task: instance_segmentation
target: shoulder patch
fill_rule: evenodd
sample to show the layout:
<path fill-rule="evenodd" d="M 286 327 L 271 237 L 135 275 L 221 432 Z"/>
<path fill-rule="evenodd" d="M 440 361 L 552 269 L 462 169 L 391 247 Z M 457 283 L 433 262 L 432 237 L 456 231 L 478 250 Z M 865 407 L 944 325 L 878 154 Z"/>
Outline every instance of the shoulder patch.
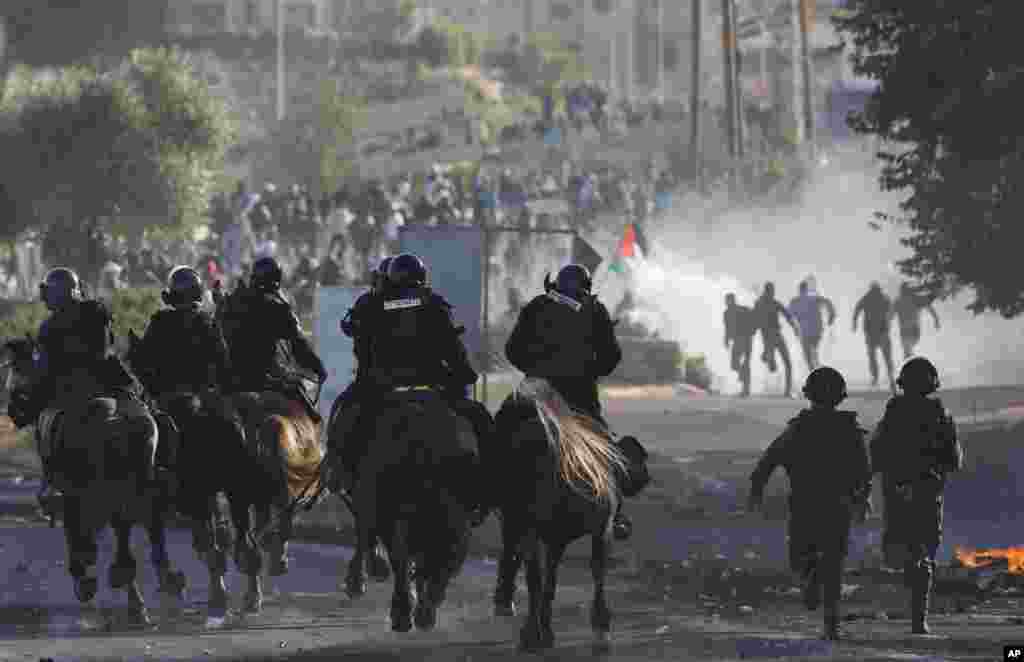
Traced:
<path fill-rule="evenodd" d="M 384 303 L 384 310 L 393 310 L 414 308 L 422 305 L 422 300 L 419 298 L 408 298 L 404 299 L 398 299 L 386 301 Z"/>
<path fill-rule="evenodd" d="M 552 290 L 547 293 L 548 298 L 556 302 L 569 307 L 576 312 L 580 311 L 582 307 L 582 303 L 572 298 L 562 294 L 554 290 Z"/>

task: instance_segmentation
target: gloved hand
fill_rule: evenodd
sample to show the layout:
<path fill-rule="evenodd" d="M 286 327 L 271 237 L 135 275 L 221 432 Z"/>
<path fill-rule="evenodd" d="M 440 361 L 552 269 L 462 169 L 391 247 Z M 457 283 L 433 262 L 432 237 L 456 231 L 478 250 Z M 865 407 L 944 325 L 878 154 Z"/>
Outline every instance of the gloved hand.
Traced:
<path fill-rule="evenodd" d="M 21 390 L 15 390 L 11 394 L 9 403 L 7 409 L 7 414 L 18 428 L 22 428 L 32 424 L 36 418 L 32 414 L 32 409 L 31 396 L 27 391 Z"/>

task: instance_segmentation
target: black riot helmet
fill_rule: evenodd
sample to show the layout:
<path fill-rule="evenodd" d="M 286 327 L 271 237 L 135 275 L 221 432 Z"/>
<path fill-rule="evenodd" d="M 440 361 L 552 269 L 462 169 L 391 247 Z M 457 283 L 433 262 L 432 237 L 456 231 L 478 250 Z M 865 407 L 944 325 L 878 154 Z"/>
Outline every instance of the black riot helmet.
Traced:
<path fill-rule="evenodd" d="M 373 289 L 379 292 L 384 289 L 388 281 L 389 273 L 389 268 L 394 258 L 391 255 L 381 260 L 373 275 Z"/>
<path fill-rule="evenodd" d="M 937 370 L 933 363 L 925 357 L 911 357 L 902 365 L 896 384 L 906 393 L 927 395 L 936 391 L 940 388 L 940 382 Z"/>
<path fill-rule="evenodd" d="M 591 294 L 592 282 L 591 275 L 588 269 L 582 265 L 576 264 L 569 264 L 561 269 L 553 284 L 545 277 L 545 290 L 555 289 L 559 293 L 579 301 Z"/>
<path fill-rule="evenodd" d="M 808 376 L 803 389 L 803 393 L 812 403 L 832 407 L 836 406 L 847 397 L 847 388 L 845 380 L 841 374 L 833 368 L 825 366 L 814 369 Z"/>
<path fill-rule="evenodd" d="M 427 279 L 427 270 L 425 265 L 419 257 L 410 253 L 402 253 L 394 258 L 389 265 L 387 279 L 389 285 L 399 289 L 403 289 L 424 286 Z"/>
<path fill-rule="evenodd" d="M 76 273 L 71 268 L 59 267 L 49 271 L 40 287 L 40 298 L 49 310 L 54 311 L 66 305 L 72 301 L 80 299 L 82 295 L 80 281 Z"/>
<path fill-rule="evenodd" d="M 168 286 L 161 294 L 164 303 L 173 307 L 196 305 L 201 302 L 203 295 L 202 281 L 198 272 L 191 267 L 183 265 L 173 269 L 168 278 Z"/>
<path fill-rule="evenodd" d="M 274 291 L 280 288 L 283 278 L 283 273 L 281 268 L 277 261 L 272 257 L 266 256 L 258 259 L 253 263 L 250 280 L 250 286 L 257 290 L 266 291 Z"/>

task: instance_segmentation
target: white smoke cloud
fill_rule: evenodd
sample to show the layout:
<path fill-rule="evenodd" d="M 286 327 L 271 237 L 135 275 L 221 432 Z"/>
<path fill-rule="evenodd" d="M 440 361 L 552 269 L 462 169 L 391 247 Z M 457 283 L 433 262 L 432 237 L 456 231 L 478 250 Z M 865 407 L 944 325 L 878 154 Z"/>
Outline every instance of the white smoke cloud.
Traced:
<path fill-rule="evenodd" d="M 833 300 L 837 310 L 836 326 L 826 333 L 820 350 L 822 362 L 841 370 L 854 388 L 867 385 L 869 378 L 863 334 L 851 332 L 853 306 L 874 280 L 893 298 L 902 279 L 893 263 L 909 254 L 899 241 L 907 230 L 884 224 L 879 231 L 868 227 L 876 211 L 895 212 L 899 196 L 879 191 L 876 172 L 820 171 L 798 208 L 715 211 L 710 203 L 694 198 L 680 200 L 671 214 L 651 224 L 647 231 L 653 254 L 646 259 L 632 262 L 631 277 L 639 305 L 651 311 L 642 320 L 662 336 L 679 340 L 688 352 L 705 354 L 716 377 L 715 387 L 731 393 L 740 387 L 723 344 L 722 314 L 726 292 L 735 292 L 740 304 L 751 305 L 766 280 L 775 281 L 777 296 L 785 305 L 795 295 L 799 281 L 813 274 L 819 293 Z M 993 314 L 975 317 L 965 309 L 969 293 L 956 299 L 935 304 L 943 327 L 936 333 L 929 314 L 922 317 L 923 337 L 916 351 L 935 360 L 946 386 L 1019 383 L 1024 375 L 1024 363 L 1015 357 L 1021 324 Z M 760 338 L 755 343 L 752 365 L 754 391 L 782 391 L 782 370 L 770 377 L 760 359 Z M 627 279 L 613 273 L 599 276 L 602 299 L 615 303 L 623 294 Z M 797 389 L 807 373 L 798 342 L 789 329 L 784 330 L 794 365 L 794 384 Z M 898 370 L 903 355 L 895 329 L 893 333 L 894 370 Z M 604 241 L 606 256 L 613 245 Z"/>

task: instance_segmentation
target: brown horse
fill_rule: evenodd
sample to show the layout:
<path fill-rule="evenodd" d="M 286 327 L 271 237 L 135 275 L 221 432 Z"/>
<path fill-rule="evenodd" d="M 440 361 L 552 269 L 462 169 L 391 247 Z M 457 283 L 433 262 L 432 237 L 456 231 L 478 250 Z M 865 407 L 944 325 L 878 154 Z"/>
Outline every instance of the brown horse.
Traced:
<path fill-rule="evenodd" d="M 96 396 L 104 390 L 85 374 L 63 381 L 67 389 L 55 404 L 61 411 L 48 410 L 40 416 L 36 431 L 37 443 L 54 444 L 57 448 L 49 455 L 54 466 L 53 484 L 62 491 L 63 520 L 69 558 L 68 569 L 73 579 L 76 597 L 83 603 L 91 603 L 99 589 L 95 572 L 98 535 L 108 525 L 113 528 L 116 540 L 116 556 L 109 570 L 110 588 L 126 590 L 137 624 L 149 623 L 144 599 L 136 581 L 137 564 L 130 546 L 130 533 L 134 525 L 141 524 L 146 528 L 151 544 L 153 561 L 162 592 L 180 598 L 184 587 L 184 575 L 174 570 L 167 555 L 165 533 L 165 518 L 168 514 L 166 496 L 149 483 L 158 440 L 156 424 L 143 403 L 133 400 Z M 30 388 L 37 378 L 33 357 L 38 348 L 35 340 L 30 337 L 6 342 L 3 347 L 11 357 L 13 389 Z"/>
<path fill-rule="evenodd" d="M 606 646 L 612 618 L 605 599 L 604 586 L 610 545 L 612 518 L 623 495 L 622 487 L 638 460 L 615 444 L 607 430 L 593 419 L 570 409 L 557 391 L 544 380 L 527 377 L 503 405 L 496 418 L 497 440 L 486 456 L 494 501 L 501 513 L 503 554 L 499 564 L 495 606 L 497 615 L 514 615 L 515 577 L 521 560 L 526 562 L 529 609 L 520 637 L 521 650 L 536 650 L 555 646 L 551 622 L 558 568 L 568 544 L 585 535 L 591 536 L 591 570 L 595 588 L 590 617 L 597 644 Z"/>

